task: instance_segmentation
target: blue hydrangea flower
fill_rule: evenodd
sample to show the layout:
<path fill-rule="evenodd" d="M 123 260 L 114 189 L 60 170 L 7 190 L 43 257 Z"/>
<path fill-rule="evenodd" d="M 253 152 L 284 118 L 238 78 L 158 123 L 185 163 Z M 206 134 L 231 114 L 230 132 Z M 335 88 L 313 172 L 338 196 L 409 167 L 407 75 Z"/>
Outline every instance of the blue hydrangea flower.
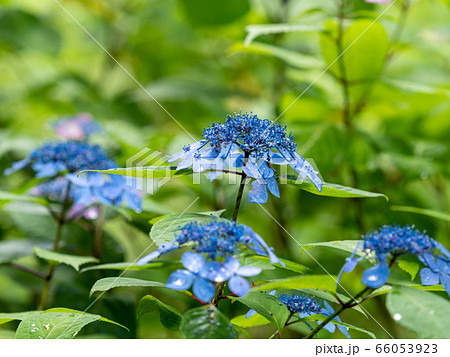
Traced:
<path fill-rule="evenodd" d="M 167 254 L 184 246 L 189 247 L 193 251 L 187 251 L 182 257 L 182 263 L 185 268 L 173 272 L 165 286 L 177 290 L 186 290 L 192 286 L 194 295 L 202 301 L 210 302 L 215 293 L 215 283 L 228 283 L 228 287 L 232 293 L 238 296 L 245 296 L 250 288 L 250 283 L 245 279 L 262 273 L 260 268 L 249 266 L 241 266 L 237 258 L 244 250 L 253 249 L 258 255 L 269 256 L 270 262 L 283 264 L 259 235 L 254 232 L 248 227 L 229 220 L 215 218 L 207 222 L 192 221 L 178 228 L 173 241 L 162 244 L 153 252 L 138 261 L 138 265 L 144 265 L 163 254 Z"/>
<path fill-rule="evenodd" d="M 83 141 L 88 139 L 91 135 L 102 132 L 102 129 L 98 123 L 94 121 L 90 115 L 85 113 L 81 113 L 72 117 L 68 117 L 62 118 L 55 122 L 53 126 L 56 133 L 59 138 L 63 140 L 70 140 Z"/>
<path fill-rule="evenodd" d="M 322 181 L 318 174 L 308 162 L 296 152 L 296 146 L 291 132 L 288 136 L 285 128 L 280 123 L 275 124 L 267 119 L 259 119 L 256 115 L 245 113 L 227 117 L 225 123 L 212 124 L 212 126 L 204 129 L 203 135 L 204 140 L 185 146 L 182 151 L 173 155 L 168 161 L 173 162 L 180 159 L 177 169 L 181 170 L 192 166 L 193 172 L 201 172 L 211 170 L 208 174 L 211 181 L 221 175 L 226 168 L 241 168 L 247 177 L 254 179 L 252 183 L 252 189 L 249 194 L 249 201 L 255 203 L 266 203 L 268 198 L 268 190 L 274 195 L 279 197 L 279 192 L 277 184 L 277 173 L 271 165 L 289 165 L 300 174 L 302 179 L 309 178 L 320 192 L 322 188 Z"/>
<path fill-rule="evenodd" d="M 192 250 L 205 255 L 207 259 L 227 258 L 239 254 L 242 249 L 246 247 L 254 250 L 258 255 L 269 256 L 270 261 L 273 265 L 277 263 L 284 264 L 273 252 L 272 248 L 268 246 L 264 240 L 250 228 L 246 226 L 230 220 L 213 218 L 210 222 L 204 222 L 192 221 L 180 227 L 176 233 L 174 241 L 161 244 L 157 250 L 142 258 L 137 263 L 142 265 L 147 263 L 163 254 L 171 252 L 183 246 L 189 245 Z"/>
<path fill-rule="evenodd" d="M 318 314 L 326 316 L 332 315 L 335 312 L 328 302 L 324 300 L 323 302 L 312 296 L 305 294 L 299 294 L 297 290 L 290 293 L 282 293 L 277 296 L 275 290 L 267 294 L 272 296 L 276 296 L 280 303 L 280 305 L 284 305 L 293 314 L 297 314 L 301 319 Z M 334 334 L 336 327 L 348 338 L 351 338 L 348 332 L 349 328 L 341 325 L 337 325 L 329 321 L 323 328 Z M 257 313 L 255 310 L 249 310 L 246 315 L 247 318 Z M 338 322 L 342 322 L 338 315 L 333 319 Z M 303 321 L 310 329 L 312 327 L 305 321 Z M 323 321 L 317 321 L 320 325 Z"/>
<path fill-rule="evenodd" d="M 250 284 L 244 277 L 254 276 L 260 273 L 261 269 L 255 267 L 249 266 L 240 267 L 239 261 L 234 258 L 230 257 L 223 263 L 212 261 L 207 262 L 201 254 L 188 251 L 183 254 L 181 262 L 187 270 L 177 270 L 171 274 L 165 286 L 175 290 L 186 290 L 193 286 L 193 294 L 202 301 L 207 303 L 211 301 L 215 294 L 215 283 L 221 283 L 227 281 L 230 291 L 238 296 L 245 296 L 250 288 Z"/>
<path fill-rule="evenodd" d="M 405 226 L 393 225 L 391 226 L 383 226 L 379 230 L 370 232 L 363 237 L 362 245 L 365 252 L 376 259 L 377 264 L 370 268 L 365 270 L 363 274 L 362 281 L 365 285 L 373 288 L 377 288 L 385 284 L 389 277 L 390 264 L 392 264 L 392 260 L 401 255 L 406 254 L 411 254 L 416 256 L 428 267 L 421 270 L 422 285 L 429 285 L 438 284 L 440 280 L 446 291 L 450 294 L 450 252 L 446 249 L 438 242 L 416 229 L 412 226 Z M 355 250 L 342 269 L 338 279 L 338 282 L 343 272 L 351 272 L 360 260 L 364 259 L 364 257 L 355 257 L 357 251 L 362 244 L 358 244 Z M 434 256 L 434 250 L 440 251 L 443 255 Z"/>
<path fill-rule="evenodd" d="M 113 175 L 104 175 L 97 173 L 88 173 L 77 177 L 77 172 L 81 170 L 97 169 L 101 170 L 116 167 L 115 161 L 109 159 L 107 154 L 99 145 L 92 145 L 85 142 L 71 141 L 67 142 L 51 142 L 43 144 L 40 148 L 33 150 L 27 158 L 13 164 L 11 168 L 6 170 L 4 174 L 9 174 L 20 169 L 30 166 L 36 173 L 36 178 L 48 178 L 48 180 L 35 187 L 30 193 L 62 202 L 66 196 L 66 189 L 70 186 L 69 197 L 75 205 L 69 211 L 69 217 L 98 217 L 94 213 L 99 209 L 91 209 L 93 205 L 101 203 L 108 205 L 120 205 L 124 202 L 131 208 L 139 212 L 141 208 L 141 195 L 139 191 L 127 185 L 125 177 Z"/>

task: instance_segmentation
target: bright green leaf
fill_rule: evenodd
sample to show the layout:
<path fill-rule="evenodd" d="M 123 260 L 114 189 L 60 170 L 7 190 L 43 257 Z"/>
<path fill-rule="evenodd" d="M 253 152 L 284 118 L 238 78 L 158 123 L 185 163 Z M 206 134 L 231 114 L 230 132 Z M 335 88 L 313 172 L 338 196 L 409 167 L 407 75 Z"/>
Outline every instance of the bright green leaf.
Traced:
<path fill-rule="evenodd" d="M 292 289 L 313 288 L 325 290 L 332 292 L 336 292 L 336 277 L 328 275 L 302 275 L 304 276 L 293 277 L 277 280 L 271 280 L 257 285 L 252 288 L 251 291 L 269 291 L 277 289 Z"/>
<path fill-rule="evenodd" d="M 115 270 L 126 271 L 124 270 L 136 271 L 158 269 L 165 267 L 178 267 L 182 264 L 178 261 L 156 261 L 143 265 L 139 265 L 135 262 L 110 263 L 87 267 L 80 270 L 81 273 L 94 270 Z"/>
<path fill-rule="evenodd" d="M 438 211 L 428 209 L 424 209 L 416 207 L 406 206 L 391 206 L 391 210 L 396 211 L 411 213 L 415 213 L 424 215 L 435 218 L 444 220 L 450 222 L 450 214 Z"/>
<path fill-rule="evenodd" d="M 310 270 L 309 268 L 305 266 L 298 263 L 294 262 L 284 259 L 280 259 L 285 265 L 285 267 L 278 263 L 274 264 L 271 264 L 269 258 L 264 256 L 260 256 L 254 255 L 256 256 L 251 256 L 252 259 L 268 264 L 270 264 L 276 267 L 296 272 L 302 274 Z"/>
<path fill-rule="evenodd" d="M 409 261 L 403 260 L 398 260 L 398 266 L 403 270 L 408 273 L 411 277 L 411 281 L 414 280 L 420 268 L 420 265 L 416 262 Z"/>

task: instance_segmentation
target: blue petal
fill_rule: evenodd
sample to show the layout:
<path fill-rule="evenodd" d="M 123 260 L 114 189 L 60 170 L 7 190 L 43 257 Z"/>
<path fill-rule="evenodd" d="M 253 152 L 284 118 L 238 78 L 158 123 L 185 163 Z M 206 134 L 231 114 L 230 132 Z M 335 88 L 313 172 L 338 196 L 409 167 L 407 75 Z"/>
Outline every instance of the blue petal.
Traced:
<path fill-rule="evenodd" d="M 242 266 L 244 267 L 240 267 L 237 272 L 237 275 L 248 277 L 255 276 L 261 273 L 262 271 L 262 269 L 257 267 L 251 266 Z"/>
<path fill-rule="evenodd" d="M 351 339 L 351 337 L 348 332 L 349 328 L 341 325 L 336 325 L 339 330 L 349 339 Z"/>
<path fill-rule="evenodd" d="M 420 272 L 420 276 L 422 285 L 426 286 L 429 285 L 435 285 L 439 284 L 439 275 L 433 272 L 431 269 L 427 268 L 423 268 Z"/>
<path fill-rule="evenodd" d="M 259 180 L 256 180 L 252 182 L 252 189 L 253 190 L 249 191 L 248 196 L 249 202 L 262 204 L 266 203 L 268 199 L 268 195 L 266 185 L 260 183 Z"/>
<path fill-rule="evenodd" d="M 258 313 L 254 310 L 252 309 L 250 310 L 246 313 L 245 318 L 248 318 Z"/>
<path fill-rule="evenodd" d="M 442 253 L 447 256 L 448 259 L 450 259 L 450 251 L 445 248 L 442 244 L 436 241 L 434 242 L 437 249 Z"/>
<path fill-rule="evenodd" d="M 186 270 L 181 270 L 179 269 L 172 273 L 169 278 L 166 284 L 166 287 L 171 289 L 178 290 L 185 290 L 189 288 L 192 284 L 194 279 L 194 275 L 190 272 Z"/>
<path fill-rule="evenodd" d="M 238 270 L 240 266 L 240 264 L 238 260 L 232 257 L 228 257 L 224 263 L 223 265 L 225 269 L 227 269 L 228 272 L 230 276 L 236 273 Z"/>
<path fill-rule="evenodd" d="M 179 163 L 178 164 L 176 169 L 179 170 L 184 169 L 190 167 L 193 163 L 193 159 L 191 158 L 189 158 L 184 160 Z"/>
<path fill-rule="evenodd" d="M 27 158 L 16 162 L 12 164 L 11 168 L 6 169 L 4 172 L 5 175 L 9 175 L 25 167 L 30 164 L 30 160 Z"/>
<path fill-rule="evenodd" d="M 389 277 L 389 265 L 385 262 L 380 262 L 380 263 L 364 271 L 362 279 L 362 283 L 369 287 L 373 288 L 377 288 L 385 284 Z"/>
<path fill-rule="evenodd" d="M 272 177 L 273 178 L 270 178 L 266 179 L 267 185 L 267 187 L 272 194 L 277 197 L 280 198 L 280 196 L 278 184 L 276 179 Z"/>
<path fill-rule="evenodd" d="M 336 329 L 336 325 L 332 323 L 327 323 L 323 328 L 332 333 L 334 333 Z M 322 321 L 318 321 L 319 325 L 320 324 L 324 323 Z"/>
<path fill-rule="evenodd" d="M 138 260 L 137 264 L 140 265 L 144 265 L 151 261 L 152 260 L 160 256 L 162 254 L 158 251 L 154 251 L 148 255 Z"/>
<path fill-rule="evenodd" d="M 32 168 L 37 172 L 36 174 L 36 178 L 40 178 L 51 177 L 56 175 L 60 172 L 65 171 L 67 168 L 63 163 L 59 162 L 49 162 L 44 164 L 39 162 L 35 162 L 37 163 L 32 164 Z"/>
<path fill-rule="evenodd" d="M 194 273 L 199 273 L 201 269 L 206 263 L 204 257 L 200 254 L 188 251 L 183 254 L 181 261 L 184 267 L 190 271 Z"/>
<path fill-rule="evenodd" d="M 434 255 L 430 253 L 424 253 L 422 256 L 423 259 L 421 260 L 423 261 L 425 265 L 427 265 L 430 269 L 435 270 L 437 269 L 437 266 Z"/>
<path fill-rule="evenodd" d="M 227 280 L 231 277 L 231 275 L 227 269 L 220 263 L 216 261 L 211 261 L 204 265 L 200 272 L 200 276 L 209 280 L 216 282 L 223 282 Z"/>
<path fill-rule="evenodd" d="M 261 177 L 261 175 L 258 169 L 258 166 L 255 164 L 251 162 L 247 162 L 243 167 L 242 169 L 245 174 L 249 177 L 256 179 L 260 179 Z"/>
<path fill-rule="evenodd" d="M 130 189 L 126 189 L 124 193 L 125 197 L 126 205 L 133 210 L 138 213 L 142 211 L 142 199 L 141 195 L 139 191 L 132 190 Z"/>
<path fill-rule="evenodd" d="M 238 296 L 241 297 L 245 296 L 250 288 L 250 283 L 244 278 L 240 276 L 236 275 L 229 280 L 228 284 L 229 290 Z"/>
<path fill-rule="evenodd" d="M 334 313 L 334 310 L 329 303 L 325 300 L 323 301 L 325 302 L 323 302 L 326 309 L 330 314 L 330 315 Z"/>
<path fill-rule="evenodd" d="M 448 295 L 450 296 L 450 276 L 445 274 L 440 274 L 440 277 L 441 283 Z"/>
<path fill-rule="evenodd" d="M 200 277 L 198 277 L 197 279 L 196 277 L 193 287 L 193 292 L 196 297 L 202 301 L 207 303 L 211 301 L 213 298 L 215 294 L 215 285 L 211 282 L 207 280 Z"/>

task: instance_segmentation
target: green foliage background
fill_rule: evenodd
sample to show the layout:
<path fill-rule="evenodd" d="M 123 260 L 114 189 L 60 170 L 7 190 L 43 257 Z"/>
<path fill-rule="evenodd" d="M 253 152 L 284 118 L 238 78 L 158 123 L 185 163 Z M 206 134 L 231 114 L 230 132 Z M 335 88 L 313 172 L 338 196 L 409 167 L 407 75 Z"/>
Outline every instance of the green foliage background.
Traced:
<path fill-rule="evenodd" d="M 108 133 L 96 140 L 113 152 L 122 167 L 128 158 L 144 147 L 171 154 L 193 140 L 131 77 L 137 81 L 196 139 L 211 122 L 223 121 L 227 113 L 251 111 L 264 118 L 279 119 L 294 133 L 300 154 L 313 159 L 325 181 L 388 195 L 389 203 L 380 197 L 364 200 L 321 197 L 283 184 L 280 199 L 271 197 L 264 210 L 243 200 L 239 221 L 254 228 L 281 256 L 310 267 L 313 274 L 325 273 L 298 244 L 357 239 L 365 232 L 387 223 L 412 224 L 449 247 L 450 220 L 449 141 L 450 134 L 449 67 L 449 2 L 444 0 L 398 0 L 359 40 L 358 36 L 388 7 L 365 3 L 361 0 L 347 1 L 345 28 L 341 42 L 344 49 L 357 40 L 337 63 L 332 63 L 341 51 L 329 37 L 339 35 L 338 7 L 335 0 L 169 0 L 59 1 L 62 5 L 124 68 L 111 59 L 54 0 L 0 0 L 0 170 L 4 170 L 42 142 L 54 138 L 48 120 L 87 111 L 98 120 Z M 227 209 L 223 216 L 230 216 L 238 187 L 221 181 L 191 185 L 188 178 L 174 179 L 145 200 L 143 214 L 106 210 L 102 263 L 131 262 L 150 244 L 148 220 L 162 215 L 180 212 L 198 197 L 190 213 Z M 28 241 L 45 248 L 53 238 L 55 226 L 47 212 L 31 202 L 12 201 L 5 196 L 1 201 L 0 232 L 0 312 L 34 311 L 43 281 L 8 266 L 12 253 L 18 262 L 44 270 L 45 262 L 27 253 Z M 107 293 L 88 310 L 127 326 L 130 331 L 96 321 L 83 329 L 78 338 L 154 338 L 179 337 L 180 333 L 162 327 L 155 308 L 136 321 L 136 309 L 145 288 L 119 288 Z M 83 311 L 93 300 L 88 293 L 97 279 L 119 275 L 113 270 L 94 270 L 80 273 L 67 266 L 59 265 L 52 284 L 51 307 L 64 307 Z M 64 232 L 64 252 L 88 257 L 92 250 L 92 228 L 72 223 Z M 407 326 L 395 323 L 385 305 L 385 295 L 369 301 L 366 307 L 393 336 L 405 338 L 418 336 Z M 348 253 L 318 246 L 308 251 L 332 274 L 337 275 Z M 181 294 L 150 288 L 153 296 L 183 312 L 198 305 Z M 0 178 L 2 190 L 21 193 L 31 186 L 31 173 L 23 172 Z M 389 337 L 372 319 L 361 318 L 357 311 L 344 312 L 343 320 L 370 330 L 378 337 Z M 173 267 L 155 270 L 127 272 L 124 276 L 165 282 Z M 351 293 L 361 289 L 360 268 L 342 280 Z M 246 312 L 245 305 L 224 304 L 222 312 L 231 318 Z M 253 337 L 268 337 L 274 327 L 263 326 L 248 330 Z M 0 336 L 11 337 L 16 326 L 12 323 L 0 326 Z M 290 275 L 285 270 L 266 271 L 267 279 Z M 408 273 L 395 269 L 393 279 L 408 280 Z M 285 337 L 297 337 L 306 332 L 289 329 Z M 351 336 L 368 337 L 355 331 Z M 331 63 L 329 70 L 314 81 Z M 318 336 L 333 337 L 325 331 Z M 437 219 L 432 212 L 443 212 Z"/>

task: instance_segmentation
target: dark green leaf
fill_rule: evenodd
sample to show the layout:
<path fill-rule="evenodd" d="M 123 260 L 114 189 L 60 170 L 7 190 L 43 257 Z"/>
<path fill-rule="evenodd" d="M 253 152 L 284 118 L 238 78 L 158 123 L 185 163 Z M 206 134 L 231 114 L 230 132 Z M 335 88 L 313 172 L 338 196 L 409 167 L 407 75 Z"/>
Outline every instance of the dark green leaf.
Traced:
<path fill-rule="evenodd" d="M 62 263 L 73 267 L 77 272 L 81 266 L 88 263 L 95 263 L 99 260 L 93 257 L 88 257 L 76 256 L 65 254 L 55 252 L 47 250 L 37 247 L 35 247 L 34 250 L 36 256 L 49 262 L 50 263 L 57 264 Z"/>
<path fill-rule="evenodd" d="M 104 278 L 97 281 L 92 288 L 90 292 L 90 296 L 96 292 L 101 291 L 101 292 L 110 290 L 111 289 L 119 287 L 164 287 L 165 284 L 158 282 L 144 280 L 132 278 L 118 277 L 110 277 L 108 278 Z"/>
<path fill-rule="evenodd" d="M 212 304 L 194 309 L 188 311 L 184 314 L 180 332 L 184 338 L 195 339 L 228 339 L 237 337 L 237 333 L 228 319 L 217 309 Z"/>
<path fill-rule="evenodd" d="M 137 318 L 139 319 L 144 315 L 155 311 L 159 311 L 160 316 L 160 320 L 163 326 L 169 329 L 174 330 L 179 330 L 180 328 L 183 317 L 181 313 L 177 309 L 162 302 L 153 296 L 149 295 L 145 295 L 141 300 L 137 308 Z"/>

